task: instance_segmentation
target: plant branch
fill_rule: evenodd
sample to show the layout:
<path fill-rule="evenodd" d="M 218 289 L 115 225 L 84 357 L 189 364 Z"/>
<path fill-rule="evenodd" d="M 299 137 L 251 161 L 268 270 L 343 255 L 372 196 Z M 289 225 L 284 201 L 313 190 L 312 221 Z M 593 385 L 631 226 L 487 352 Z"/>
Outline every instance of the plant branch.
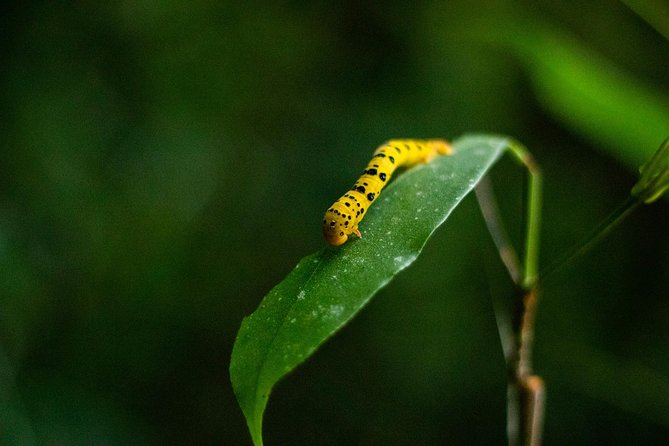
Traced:
<path fill-rule="evenodd" d="M 517 294 L 512 312 L 510 332 L 499 327 L 500 335 L 505 351 L 508 378 L 507 397 L 507 433 L 509 446 L 540 446 L 545 404 L 545 393 L 543 380 L 533 372 L 532 357 L 535 321 L 539 294 L 539 240 L 542 183 L 540 169 L 527 150 L 516 141 L 509 141 L 508 148 L 512 155 L 525 167 L 528 177 L 525 230 L 525 250 L 521 268 L 504 230 L 491 187 L 484 183 L 477 191 L 482 212 L 501 258 L 517 287 Z M 654 155 L 641 169 L 641 177 L 632 190 L 631 196 L 590 233 L 588 237 L 546 268 L 540 271 L 542 280 L 575 258 L 589 251 L 626 217 L 642 203 L 652 203 L 669 191 L 669 137 L 661 145 Z"/>
<path fill-rule="evenodd" d="M 522 279 L 521 272 L 521 265 L 517 254 L 509 238 L 501 218 L 495 194 L 489 176 L 485 176 L 478 184 L 475 189 L 475 192 L 480 209 L 488 230 L 497 249 L 498 253 L 512 280 L 519 287 Z"/>
<path fill-rule="evenodd" d="M 524 253 L 521 265 L 504 228 L 491 186 L 483 181 L 476 190 L 478 200 L 489 231 L 505 266 L 517 288 L 517 295 L 511 319 L 511 331 L 504 330 L 499 326 L 500 337 L 505 350 L 505 356 L 507 363 L 507 432 L 509 446 L 539 446 L 541 441 L 544 407 L 544 382 L 537 376 L 533 375 L 532 364 L 532 353 L 534 334 L 534 325 L 538 295 L 538 266 L 542 177 L 539 167 L 526 149 L 516 141 L 509 141 L 509 149 L 513 157 L 525 167 L 528 177 L 525 223 L 525 236 Z"/>

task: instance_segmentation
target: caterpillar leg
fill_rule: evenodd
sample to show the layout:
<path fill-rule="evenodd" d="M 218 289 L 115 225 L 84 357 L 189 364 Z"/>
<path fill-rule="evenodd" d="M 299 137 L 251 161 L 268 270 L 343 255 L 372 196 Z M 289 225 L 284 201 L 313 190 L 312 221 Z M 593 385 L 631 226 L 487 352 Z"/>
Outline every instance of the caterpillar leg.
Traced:
<path fill-rule="evenodd" d="M 353 232 L 358 238 L 362 238 L 362 236 L 358 228 L 356 227 Z"/>

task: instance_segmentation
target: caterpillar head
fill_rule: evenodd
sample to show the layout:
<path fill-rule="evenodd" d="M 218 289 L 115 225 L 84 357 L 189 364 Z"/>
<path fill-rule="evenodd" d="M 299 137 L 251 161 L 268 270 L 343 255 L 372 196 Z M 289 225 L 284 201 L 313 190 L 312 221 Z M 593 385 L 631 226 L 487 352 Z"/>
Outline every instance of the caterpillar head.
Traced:
<path fill-rule="evenodd" d="M 324 237 L 328 243 L 333 246 L 338 246 L 344 244 L 348 239 L 348 235 L 339 225 L 336 220 L 326 218 L 323 221 L 323 233 Z"/>

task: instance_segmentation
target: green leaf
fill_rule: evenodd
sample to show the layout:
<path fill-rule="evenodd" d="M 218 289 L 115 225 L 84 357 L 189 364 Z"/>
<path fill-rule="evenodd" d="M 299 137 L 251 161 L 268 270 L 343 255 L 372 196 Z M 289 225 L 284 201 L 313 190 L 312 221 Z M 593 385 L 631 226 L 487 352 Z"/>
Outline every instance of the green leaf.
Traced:
<path fill-rule="evenodd" d="M 230 368 L 231 381 L 255 444 L 262 445 L 262 418 L 271 389 L 279 380 L 314 353 L 319 346 L 355 316 L 374 294 L 416 259 L 430 235 L 444 222 L 451 212 L 473 188 L 509 145 L 509 139 L 493 136 L 466 136 L 453 143 L 455 154 L 439 157 L 428 164 L 417 166 L 399 175 L 386 189 L 361 223 L 362 239 L 353 239 L 338 248 L 327 247 L 302 259 L 292 272 L 265 297 L 257 310 L 243 321 L 233 349 Z M 319 230 L 318 222 L 314 222 L 314 232 Z"/>

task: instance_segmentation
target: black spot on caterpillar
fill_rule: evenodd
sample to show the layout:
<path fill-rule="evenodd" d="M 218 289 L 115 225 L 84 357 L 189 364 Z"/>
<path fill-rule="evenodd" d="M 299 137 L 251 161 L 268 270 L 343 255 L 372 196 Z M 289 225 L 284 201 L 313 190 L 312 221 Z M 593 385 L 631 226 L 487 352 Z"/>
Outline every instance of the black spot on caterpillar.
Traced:
<path fill-rule="evenodd" d="M 330 245 L 337 246 L 346 242 L 351 233 L 361 237 L 358 226 L 363 217 L 365 207 L 361 207 L 361 203 L 367 207 L 380 195 L 381 191 L 396 169 L 400 167 L 410 167 L 417 164 L 429 162 L 438 155 L 450 154 L 452 150 L 449 143 L 441 139 L 427 140 L 390 140 L 376 149 L 372 158 L 362 175 L 355 183 L 352 188 L 332 205 L 325 213 L 322 228 L 325 239 Z M 350 209 L 354 202 L 359 209 L 354 216 L 346 214 Z"/>

